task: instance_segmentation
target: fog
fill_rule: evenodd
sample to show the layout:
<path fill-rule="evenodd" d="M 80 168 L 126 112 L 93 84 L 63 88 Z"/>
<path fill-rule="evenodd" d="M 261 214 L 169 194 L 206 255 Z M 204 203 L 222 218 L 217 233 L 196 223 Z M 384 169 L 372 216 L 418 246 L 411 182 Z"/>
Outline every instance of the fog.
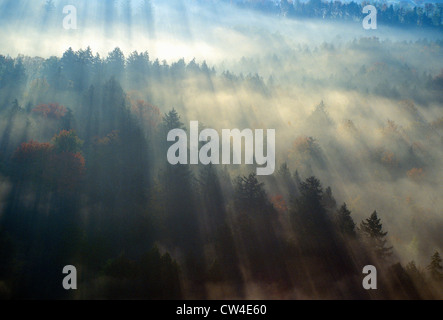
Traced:
<path fill-rule="evenodd" d="M 84 103 L 70 94 L 40 89 L 38 80 L 44 72 L 44 60 L 54 56 L 61 58 L 69 46 L 75 51 L 89 47 L 103 59 L 118 46 L 128 58 L 133 51 L 149 52 L 149 59 L 170 66 L 169 76 L 161 78 L 149 75 L 148 85 L 131 80 L 131 71 L 127 70 L 118 78 L 131 104 L 141 99 L 159 108 L 163 115 L 175 107 L 186 127 L 193 120 L 215 130 L 241 128 L 276 129 L 276 169 L 286 162 L 292 173 L 296 170 L 303 179 L 315 174 L 324 187 L 330 186 L 338 206 L 345 201 L 357 225 L 376 209 L 399 261 L 405 264 L 413 259 L 424 267 L 435 250 L 443 251 L 443 199 L 441 195 L 443 176 L 443 85 L 443 33 L 432 29 L 403 29 L 379 24 L 377 30 L 364 30 L 360 22 L 335 22 L 311 19 L 292 19 L 243 9 L 225 2 L 201 1 L 54 1 L 54 8 L 48 11 L 44 1 L 12 1 L 2 0 L 0 7 L 0 54 L 13 57 L 20 56 L 29 75 L 22 95 L 16 97 L 20 106 L 57 102 L 71 109 L 75 115 L 80 114 Z M 8 128 L 9 119 L 1 117 L 0 132 L 9 132 L 11 148 L 23 141 L 22 132 L 28 138 L 43 142 L 50 139 L 58 127 L 47 122 L 43 131 L 35 121 L 29 128 L 25 119 L 16 119 L 13 128 Z M 62 8 L 68 2 L 78 8 L 78 30 L 64 30 Z M 231 177 L 253 173 L 254 167 L 232 165 L 227 168 Z M 0 210 L 10 189 L 9 182 L 0 180 Z M 270 196 L 278 194 L 269 179 L 264 176 L 265 187 Z M 149 131 L 150 121 L 133 112 L 144 129 Z M 200 67 L 205 72 L 194 72 L 191 67 L 194 62 Z M 13 100 L 12 96 L 2 101 L 5 105 Z M 247 297 L 256 297 L 260 293 L 250 293 Z M 255 292 L 253 284 L 248 290 Z"/>
<path fill-rule="evenodd" d="M 244 57 L 264 56 L 276 53 L 282 54 L 298 45 L 315 46 L 327 42 L 332 42 L 336 45 L 355 39 L 375 36 L 382 40 L 411 41 L 425 38 L 431 40 L 441 38 L 441 34 L 427 30 L 404 30 L 383 26 L 375 30 L 364 30 L 360 21 L 344 23 L 332 23 L 322 20 L 293 20 L 239 8 L 224 2 L 200 1 L 184 0 L 160 1 L 124 0 L 102 1 L 94 0 L 86 2 L 57 0 L 53 1 L 54 7 L 45 8 L 46 1 L 22 1 L 18 2 L 3 0 L 0 37 L 4 54 L 14 56 L 25 53 L 30 56 L 48 57 L 52 55 L 60 56 L 69 46 L 76 50 L 90 46 L 92 50 L 104 56 L 115 47 L 120 47 L 124 52 L 141 51 L 147 50 L 154 57 L 171 62 L 180 58 L 206 60 L 213 64 L 225 60 L 235 60 Z M 64 30 L 62 21 L 67 15 L 63 13 L 63 7 L 68 4 L 77 7 L 77 30 Z"/>

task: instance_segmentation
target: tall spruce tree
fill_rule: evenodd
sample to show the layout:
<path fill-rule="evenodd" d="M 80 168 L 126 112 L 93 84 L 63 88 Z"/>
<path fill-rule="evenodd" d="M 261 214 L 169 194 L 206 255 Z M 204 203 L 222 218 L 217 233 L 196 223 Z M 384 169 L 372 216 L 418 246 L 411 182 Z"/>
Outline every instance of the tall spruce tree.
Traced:
<path fill-rule="evenodd" d="M 384 260 L 392 255 L 392 247 L 386 247 L 387 240 L 386 239 L 387 232 L 384 232 L 376 211 L 374 211 L 369 218 L 361 222 L 359 229 L 365 241 L 368 246 L 375 254 L 379 259 Z"/>
<path fill-rule="evenodd" d="M 437 251 L 432 255 L 430 264 L 427 267 L 430 273 L 433 280 L 439 281 L 443 280 L 443 273 L 442 260 L 440 256 L 438 251 Z"/>
<path fill-rule="evenodd" d="M 414 282 L 418 284 L 423 285 L 425 284 L 425 279 L 422 272 L 421 271 L 416 265 L 415 261 L 411 261 L 405 266 L 405 270 L 410 277 L 411 277 Z"/>
<path fill-rule="evenodd" d="M 237 178 L 235 182 L 235 190 L 236 192 L 234 202 L 238 210 L 245 213 L 255 213 L 253 214 L 262 213 L 268 213 L 272 210 L 272 206 L 268 199 L 266 192 L 264 188 L 264 183 L 258 181 L 257 177 L 255 173 L 252 173 L 247 176 L 242 176 Z"/>
<path fill-rule="evenodd" d="M 297 196 L 297 189 L 296 184 L 295 184 L 288 166 L 286 162 L 284 162 L 280 167 L 277 173 L 278 177 L 280 178 L 283 184 L 286 188 L 289 198 L 291 198 Z"/>
<path fill-rule="evenodd" d="M 186 130 L 183 123 L 181 120 L 179 115 L 177 111 L 176 111 L 174 107 L 173 109 L 164 115 L 162 127 L 163 127 L 166 133 L 171 130 L 177 128 Z"/>
<path fill-rule="evenodd" d="M 351 216 L 351 212 L 347 207 L 346 203 L 342 203 L 344 204 L 336 211 L 334 218 L 335 223 L 339 230 L 343 235 L 354 237 L 356 236 L 355 228 L 355 224 Z"/>

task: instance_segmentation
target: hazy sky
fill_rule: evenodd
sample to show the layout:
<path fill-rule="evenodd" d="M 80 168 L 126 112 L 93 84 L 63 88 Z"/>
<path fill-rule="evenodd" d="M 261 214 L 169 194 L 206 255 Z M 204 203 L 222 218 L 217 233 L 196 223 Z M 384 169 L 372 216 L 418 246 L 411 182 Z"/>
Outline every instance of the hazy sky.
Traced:
<path fill-rule="evenodd" d="M 280 48 L 263 44 L 277 37 L 283 37 L 284 45 L 291 46 L 297 44 L 318 45 L 325 41 L 337 43 L 357 38 L 374 36 L 384 39 L 407 40 L 441 38 L 441 34 L 429 32 L 393 29 L 379 24 L 377 30 L 364 30 L 360 22 L 332 23 L 327 21 L 286 19 L 276 16 L 264 16 L 260 13 L 241 10 L 236 7 L 223 4 L 202 6 L 192 1 L 152 1 L 152 16 L 146 14 L 140 1 L 133 1 L 132 10 L 125 9 L 124 1 L 117 1 L 114 6 L 106 6 L 100 1 L 69 1 L 77 7 L 78 30 L 63 30 L 63 17 L 62 10 L 67 1 L 54 1 L 56 8 L 48 15 L 44 9 L 44 1 L 22 1 L 12 5 L 6 0 L 0 0 L 0 6 L 4 11 L 4 20 L 0 33 L 0 45 L 2 53 L 14 56 L 21 54 L 46 57 L 53 55 L 60 55 L 69 47 L 76 49 L 89 47 L 104 56 L 115 47 L 120 47 L 124 52 L 148 50 L 152 56 L 172 61 L 183 57 L 189 61 L 195 57 L 199 60 L 205 59 L 212 63 L 225 59 L 237 59 L 243 56 L 249 56 L 278 52 Z"/>

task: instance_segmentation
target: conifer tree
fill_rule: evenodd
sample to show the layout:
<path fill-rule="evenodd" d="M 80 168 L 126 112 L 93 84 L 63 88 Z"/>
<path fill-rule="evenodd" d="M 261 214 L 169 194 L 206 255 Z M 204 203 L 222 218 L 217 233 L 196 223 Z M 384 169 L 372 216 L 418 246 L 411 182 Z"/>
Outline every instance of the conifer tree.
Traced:
<path fill-rule="evenodd" d="M 386 239 L 387 232 L 384 232 L 376 211 L 374 211 L 370 217 L 364 221 L 361 222 L 359 229 L 366 243 L 369 247 L 375 254 L 379 258 L 383 260 L 387 258 L 392 255 L 392 247 L 386 247 L 387 240 Z"/>
<path fill-rule="evenodd" d="M 355 224 L 351 216 L 351 212 L 347 207 L 346 203 L 342 203 L 344 204 L 337 210 L 334 219 L 335 217 L 335 222 L 340 232 L 344 235 L 345 235 L 353 237 L 356 235 L 355 228 Z"/>
<path fill-rule="evenodd" d="M 286 188 L 290 198 L 296 196 L 297 188 L 295 184 L 288 166 L 286 162 L 284 162 L 280 167 L 277 173 L 279 178 L 280 177 Z"/>
<path fill-rule="evenodd" d="M 266 192 L 264 188 L 264 183 L 259 182 L 255 173 L 252 173 L 247 176 L 242 176 L 237 178 L 235 182 L 235 190 L 236 192 L 234 201 L 237 208 L 238 209 L 243 212 L 257 213 L 258 212 L 267 213 L 271 210 L 272 206 L 268 199 Z"/>
<path fill-rule="evenodd" d="M 335 198 L 333 197 L 331 187 L 328 186 L 325 190 L 322 201 L 323 203 L 323 204 L 328 211 L 331 212 L 335 211 L 337 208 L 337 204 Z"/>
<path fill-rule="evenodd" d="M 298 170 L 296 170 L 294 174 L 294 181 L 297 187 L 299 187 L 300 186 L 302 181 L 301 180 Z"/>
<path fill-rule="evenodd" d="M 425 284 L 425 280 L 423 275 L 422 273 L 416 265 L 415 261 L 411 261 L 406 265 L 405 269 L 409 276 L 417 283 L 421 285 Z"/>
<path fill-rule="evenodd" d="M 173 109 L 166 114 L 165 115 L 163 119 L 163 126 L 166 132 L 167 132 L 173 129 L 184 129 L 185 131 L 184 124 L 180 121 L 180 116 L 174 107 Z"/>
<path fill-rule="evenodd" d="M 427 267 L 430 273 L 433 280 L 439 281 L 443 280 L 443 273 L 442 260 L 437 250 L 433 255 L 432 255 L 430 264 Z"/>

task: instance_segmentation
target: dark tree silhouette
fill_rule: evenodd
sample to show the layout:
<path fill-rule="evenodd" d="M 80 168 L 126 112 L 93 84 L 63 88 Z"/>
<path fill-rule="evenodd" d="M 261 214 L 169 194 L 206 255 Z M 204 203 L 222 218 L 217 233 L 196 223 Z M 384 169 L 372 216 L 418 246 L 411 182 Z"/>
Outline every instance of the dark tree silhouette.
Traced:
<path fill-rule="evenodd" d="M 384 232 L 376 211 L 374 211 L 369 218 L 361 222 L 359 229 L 366 244 L 371 251 L 375 253 L 376 257 L 382 260 L 385 260 L 392 255 L 392 247 L 386 247 L 387 242 L 386 238 L 387 232 Z"/>
<path fill-rule="evenodd" d="M 351 216 L 351 211 L 348 210 L 346 203 L 343 203 L 343 204 L 335 213 L 334 219 L 337 226 L 339 230 L 342 234 L 347 236 L 354 237 L 356 236 L 355 225 L 355 224 Z"/>
<path fill-rule="evenodd" d="M 427 267 L 430 273 L 431 277 L 434 281 L 442 281 L 443 279 L 443 271 L 442 260 L 438 251 L 437 251 L 432 255 L 430 264 Z"/>

